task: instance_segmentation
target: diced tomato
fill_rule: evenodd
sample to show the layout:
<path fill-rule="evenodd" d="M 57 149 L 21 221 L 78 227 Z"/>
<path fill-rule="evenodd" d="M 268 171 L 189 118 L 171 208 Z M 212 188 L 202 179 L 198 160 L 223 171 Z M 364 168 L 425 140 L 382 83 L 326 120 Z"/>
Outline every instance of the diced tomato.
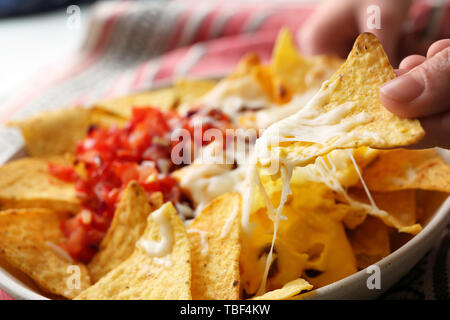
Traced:
<path fill-rule="evenodd" d="M 139 177 L 138 165 L 136 163 L 126 162 L 120 163 L 122 162 L 114 161 L 112 165 L 112 169 L 116 175 L 116 176 L 120 178 L 122 184 L 125 185 L 129 182 L 133 180 L 137 180 Z"/>
<path fill-rule="evenodd" d="M 131 119 L 124 128 L 118 128 L 114 126 L 107 128 L 90 127 L 85 138 L 77 144 L 76 159 L 84 168 L 83 177 L 78 176 L 73 168 L 58 164 L 49 163 L 49 170 L 55 176 L 65 181 L 74 182 L 78 197 L 83 205 L 83 210 L 75 216 L 61 223 L 62 230 L 68 241 L 61 245 L 73 258 L 87 263 L 97 251 L 98 246 L 111 223 L 121 195 L 125 187 L 130 181 L 135 180 L 142 186 L 149 196 L 155 192 L 162 192 L 165 201 L 180 202 L 181 198 L 181 191 L 177 181 L 165 172 L 177 168 L 171 160 L 171 151 L 179 142 L 170 140 L 171 134 L 174 130 L 182 128 L 188 130 L 191 134 L 191 140 L 183 142 L 188 144 L 184 148 L 190 152 L 196 148 L 212 141 L 194 141 L 194 132 L 197 123 L 201 123 L 201 137 L 207 129 L 214 128 L 219 129 L 225 138 L 226 130 L 230 125 L 228 117 L 220 111 L 215 110 L 191 112 L 184 118 L 173 112 L 163 112 L 155 108 L 133 108 Z"/>
<path fill-rule="evenodd" d="M 62 164 L 56 163 L 49 163 L 48 165 L 49 171 L 52 175 L 60 179 L 61 180 L 68 182 L 75 182 L 77 179 L 77 175 L 73 167 Z"/>

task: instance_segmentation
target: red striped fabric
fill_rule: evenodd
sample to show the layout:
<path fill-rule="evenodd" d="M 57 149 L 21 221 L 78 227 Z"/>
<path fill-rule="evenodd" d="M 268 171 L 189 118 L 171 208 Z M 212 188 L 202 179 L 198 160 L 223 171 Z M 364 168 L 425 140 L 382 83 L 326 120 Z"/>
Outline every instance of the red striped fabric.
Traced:
<path fill-rule="evenodd" d="M 14 116 L 25 116 L 38 111 L 76 104 L 88 105 L 99 99 L 108 98 L 151 88 L 153 86 L 172 81 L 177 77 L 184 76 L 207 77 L 224 75 L 231 71 L 246 52 L 255 52 L 265 61 L 269 60 L 276 36 L 281 27 L 286 26 L 294 32 L 298 31 L 314 9 L 314 5 L 280 1 L 266 2 L 223 1 L 219 2 L 203 1 L 173 1 L 169 3 L 135 3 L 127 1 L 100 3 L 94 11 L 92 20 L 86 40 L 79 52 L 75 53 L 73 59 L 66 59 L 65 63 L 48 68 L 34 78 L 39 80 L 33 82 L 0 108 L 0 123 Z M 416 31 L 425 29 L 433 15 L 434 9 L 426 2 L 416 2 L 410 12 L 411 24 Z M 434 31 L 436 37 L 447 37 L 450 29 L 450 6 L 445 6 Z M 0 299 L 8 299 L 7 295 L 0 291 Z"/>

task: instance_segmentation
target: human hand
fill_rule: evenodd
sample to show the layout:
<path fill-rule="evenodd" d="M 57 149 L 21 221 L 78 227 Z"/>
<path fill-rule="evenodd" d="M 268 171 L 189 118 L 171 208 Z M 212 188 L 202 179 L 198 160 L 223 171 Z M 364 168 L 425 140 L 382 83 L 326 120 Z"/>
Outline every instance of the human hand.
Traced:
<path fill-rule="evenodd" d="M 425 138 L 414 148 L 425 148 L 437 146 L 446 148 L 450 148 L 450 39 L 445 39 L 436 42 L 430 46 L 426 56 L 416 55 L 408 56 L 401 62 L 398 70 L 396 70 L 398 77 L 386 83 L 380 90 L 380 99 L 384 106 L 392 112 L 402 117 L 415 118 L 419 118 L 420 122 L 426 133 Z"/>
<path fill-rule="evenodd" d="M 391 64 L 395 65 L 399 60 L 398 50 L 404 21 L 406 20 L 408 10 L 411 4 L 411 0 L 338 0 L 325 1 L 320 5 L 302 28 L 298 36 L 302 52 L 309 55 L 324 54 L 330 54 L 339 56 L 345 58 L 350 51 L 354 41 L 359 34 L 365 32 L 370 32 L 375 34 L 382 44 L 389 57 Z M 380 9 L 381 20 L 380 29 L 372 29 L 368 28 L 367 23 L 368 16 L 367 9 L 370 5 L 377 5 Z M 407 43 L 412 43 L 411 39 Z"/>

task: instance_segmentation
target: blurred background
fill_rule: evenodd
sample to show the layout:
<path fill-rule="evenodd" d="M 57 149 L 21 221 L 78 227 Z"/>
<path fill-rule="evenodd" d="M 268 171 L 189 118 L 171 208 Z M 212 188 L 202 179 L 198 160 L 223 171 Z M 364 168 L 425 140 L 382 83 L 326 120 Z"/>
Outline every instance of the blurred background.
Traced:
<path fill-rule="evenodd" d="M 0 101 L 4 100 L 9 92 L 25 82 L 38 71 L 50 64 L 73 52 L 81 45 L 87 28 L 92 7 L 102 0 L 0 0 L 0 38 L 1 42 L 0 65 Z M 75 14 L 80 20 L 80 24 L 68 26 L 68 17 Z M 139 0 L 143 2 L 166 2 L 169 0 Z M 74 5 L 79 6 L 80 12 L 75 12 L 70 8 Z M 297 2 L 313 2 L 318 0 L 291 0 Z M 257 3 L 263 0 L 246 0 Z M 268 2 L 277 0 L 264 0 Z"/>
<path fill-rule="evenodd" d="M 66 0 L 0 0 L 0 36 L 1 42 L 0 65 L 0 99 L 19 84 L 26 80 L 44 66 L 78 48 L 82 40 L 90 10 L 95 0 L 70 1 Z M 67 28 L 67 7 L 74 4 L 80 6 L 81 10 L 80 18 L 81 22 L 79 28 Z"/>
<path fill-rule="evenodd" d="M 0 0 L 0 112 L 7 95 L 16 89 L 21 88 L 26 81 L 50 65 L 66 65 L 75 60 L 73 56 L 82 45 L 90 24 L 89 35 L 96 39 L 95 28 L 89 20 L 101 20 L 106 16 L 111 16 L 114 10 L 92 10 L 100 7 L 104 9 L 106 1 L 91 0 Z M 127 63 L 131 66 L 155 58 L 165 52 L 160 48 L 166 41 L 172 31 L 182 34 L 178 45 L 169 49 L 174 49 L 204 40 L 208 40 L 217 36 L 217 30 L 209 30 L 212 20 L 221 29 L 228 19 L 232 25 L 237 23 L 229 17 L 245 20 L 245 15 L 249 16 L 255 11 L 255 18 L 249 17 L 246 25 L 242 27 L 242 32 L 257 32 L 261 24 L 263 31 L 283 24 L 299 26 L 298 20 L 306 20 L 307 13 L 298 15 L 288 6 L 282 6 L 281 3 L 304 4 L 307 12 L 312 7 L 307 5 L 321 0 L 173 0 L 129 0 L 135 5 L 141 3 L 163 3 L 169 13 L 156 10 L 155 16 L 133 18 L 134 13 L 139 14 L 139 6 L 128 10 L 127 17 L 121 20 L 132 20 L 135 27 L 130 35 L 120 23 L 113 37 L 118 39 L 115 44 L 120 45 L 121 38 L 130 39 L 130 43 L 126 44 L 121 52 L 128 51 L 129 46 L 134 46 L 131 39 L 133 34 L 141 33 L 140 37 L 142 41 L 150 39 L 152 52 L 137 52 L 143 55 L 141 60 L 136 59 L 129 64 L 122 58 L 115 60 L 121 63 L 122 71 L 127 69 Z M 413 28 L 426 26 L 426 18 L 432 10 L 423 10 L 419 4 L 412 12 L 415 16 Z M 185 10 L 178 9 L 167 5 L 174 2 L 185 3 Z M 110 58 L 107 70 L 118 71 L 118 67 Z M 152 26 L 152 21 L 164 21 L 165 27 Z M 446 2 L 450 0 L 414 0 L 414 2 Z M 195 9 L 192 3 L 204 2 L 208 5 Z M 240 26 L 236 25 L 234 31 L 226 33 L 222 36 L 234 35 Z M 195 11 L 191 18 L 186 18 L 184 11 Z M 231 11 L 224 8 L 234 2 L 235 6 Z M 197 32 L 194 27 L 198 21 L 203 21 Z M 264 42 L 264 35 L 259 38 L 255 37 L 256 41 Z M 102 84 L 107 79 L 113 79 L 113 76 L 103 77 Z M 125 0 L 115 0 L 115 4 L 120 5 Z M 179 21 L 172 20 L 174 15 L 179 15 Z M 154 29 L 153 39 L 148 33 Z M 40 104 L 47 104 L 53 97 Z M 279 8 L 279 14 L 271 14 Z M 83 83 L 88 88 L 93 88 L 87 83 Z M 198 52 L 193 49 L 194 58 Z M 265 5 L 266 11 L 259 9 Z M 216 6 L 219 14 L 213 10 Z M 225 56 L 220 57 L 222 63 Z M 133 53 L 129 55 L 133 59 Z M 40 79 L 34 81 L 38 83 Z"/>

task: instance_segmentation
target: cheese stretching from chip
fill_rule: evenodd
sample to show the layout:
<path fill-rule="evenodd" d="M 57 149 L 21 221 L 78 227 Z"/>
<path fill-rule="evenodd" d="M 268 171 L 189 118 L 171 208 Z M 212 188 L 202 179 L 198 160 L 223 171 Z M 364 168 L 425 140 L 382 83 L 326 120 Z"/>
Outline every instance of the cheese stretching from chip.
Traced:
<path fill-rule="evenodd" d="M 274 224 L 273 240 L 268 256 L 264 274 L 259 293 L 265 292 L 265 285 L 272 259 L 273 249 L 284 206 L 291 192 L 289 184 L 294 166 L 304 166 L 313 162 L 318 157 L 335 149 L 354 148 L 365 146 L 376 148 L 388 148 L 411 144 L 420 140 L 425 135 L 418 120 L 400 119 L 385 109 L 378 97 L 380 86 L 395 77 L 393 70 L 381 45 L 375 36 L 366 32 L 358 37 L 345 63 L 330 79 L 324 83 L 319 91 L 305 106 L 301 106 L 298 112 L 270 126 L 256 142 L 255 149 L 255 168 L 250 171 L 248 180 L 252 185 L 257 185 L 265 198 L 270 217 Z M 266 194 L 261 182 L 258 168 L 262 168 L 271 175 L 281 175 L 283 186 L 280 201 L 276 209 Z M 247 230 L 251 208 L 251 203 L 243 207 L 242 223 Z M 396 222 L 391 217 L 379 212 L 392 226 Z M 246 197 L 252 199 L 253 186 Z M 375 203 L 371 206 L 376 209 Z"/>
<path fill-rule="evenodd" d="M 283 164 L 304 165 L 311 162 L 318 156 L 337 148 L 355 148 L 361 146 L 370 146 L 374 148 L 391 148 L 414 143 L 423 138 L 424 132 L 418 120 L 402 119 L 389 112 L 380 102 L 378 96 L 381 85 L 386 82 L 393 79 L 395 75 L 381 45 L 374 35 L 366 33 L 359 36 L 345 64 L 335 73 L 331 79 L 323 84 L 320 90 L 309 103 L 299 109 L 297 113 L 270 126 L 256 143 L 256 149 L 258 161 L 262 166 L 268 166 L 273 159 L 279 159 Z"/>

